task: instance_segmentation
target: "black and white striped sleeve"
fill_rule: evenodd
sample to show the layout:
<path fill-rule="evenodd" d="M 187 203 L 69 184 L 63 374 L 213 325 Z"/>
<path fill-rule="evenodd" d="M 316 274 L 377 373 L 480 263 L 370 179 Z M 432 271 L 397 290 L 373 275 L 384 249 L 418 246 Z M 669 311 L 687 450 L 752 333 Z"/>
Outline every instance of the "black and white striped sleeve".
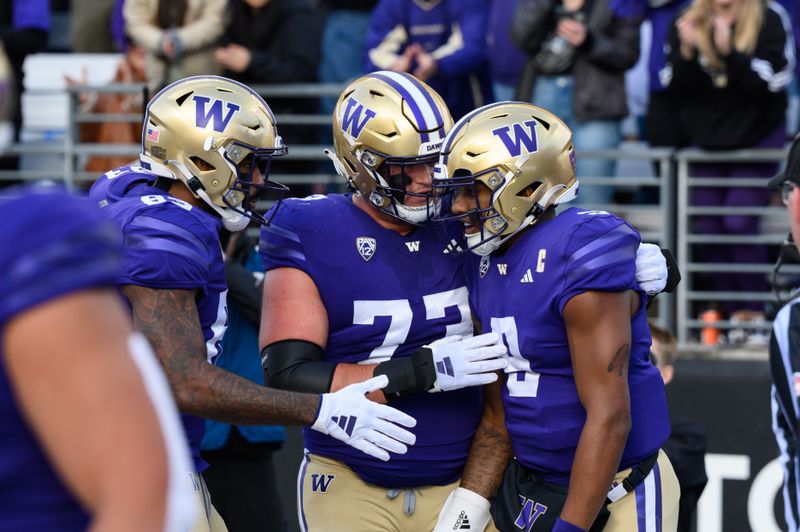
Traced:
<path fill-rule="evenodd" d="M 798 400 L 800 393 L 800 299 L 796 299 L 782 309 L 775 318 L 770 345 L 770 367 L 773 383 L 771 391 L 772 426 L 780 453 L 779 459 L 784 475 L 784 483 L 783 492 L 786 522 L 790 531 L 797 531 L 800 524 L 800 462 L 798 458 L 798 449 L 800 422 L 800 404 Z"/>
<path fill-rule="evenodd" d="M 764 10 L 764 19 L 753 55 L 746 54 L 733 50 L 726 60 L 731 87 L 735 87 L 744 95 L 757 98 L 759 94 L 770 93 L 778 93 L 784 91 L 793 78 L 796 58 L 795 57 L 794 42 L 791 24 L 785 10 L 775 2 L 770 2 Z"/>

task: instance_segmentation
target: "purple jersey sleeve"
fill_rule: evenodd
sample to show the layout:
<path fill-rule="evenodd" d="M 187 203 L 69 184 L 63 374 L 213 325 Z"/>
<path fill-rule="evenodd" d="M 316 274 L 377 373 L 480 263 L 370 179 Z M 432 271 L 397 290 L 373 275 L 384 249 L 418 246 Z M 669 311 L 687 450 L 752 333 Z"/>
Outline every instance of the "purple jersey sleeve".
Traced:
<path fill-rule="evenodd" d="M 195 215 L 172 203 L 164 203 L 159 205 L 153 205 L 136 213 L 123 227 L 124 241 L 121 256 L 123 273 L 119 279 L 119 285 L 131 284 L 153 288 L 168 289 L 200 289 L 205 293 L 209 282 L 209 272 L 213 259 L 208 251 L 219 246 L 212 228 L 202 225 Z"/>
<path fill-rule="evenodd" d="M 155 181 L 158 176 L 138 166 L 124 166 L 109 171 L 98 178 L 89 190 L 89 198 L 99 206 L 103 207 L 127 197 L 138 196 L 149 194 L 163 194 L 165 192 L 148 184 Z"/>
<path fill-rule="evenodd" d="M 298 233 L 303 229 L 299 203 L 308 203 L 304 200 L 289 200 L 283 201 L 269 226 L 262 226 L 260 236 L 259 253 L 265 266 L 266 271 L 282 267 L 296 268 L 312 276 L 311 268 L 302 242 Z M 269 214 L 265 217 L 269 218 Z"/>
<path fill-rule="evenodd" d="M 637 231 L 624 221 L 608 213 L 596 214 L 584 211 L 586 219 L 580 223 L 572 234 L 564 252 L 564 266 L 563 288 L 560 295 L 556 300 L 560 316 L 566 303 L 573 297 L 586 291 L 602 291 L 611 292 L 632 289 L 639 290 L 635 277 L 635 267 L 636 251 L 640 243 L 640 237 Z"/>
<path fill-rule="evenodd" d="M 105 215 L 87 199 L 70 196 L 57 188 L 27 187 L 12 191 L 0 204 L 0 270 L 0 323 L 4 323 L 15 314 L 48 300 L 73 291 L 99 286 L 113 287 L 118 273 L 119 230 Z"/>

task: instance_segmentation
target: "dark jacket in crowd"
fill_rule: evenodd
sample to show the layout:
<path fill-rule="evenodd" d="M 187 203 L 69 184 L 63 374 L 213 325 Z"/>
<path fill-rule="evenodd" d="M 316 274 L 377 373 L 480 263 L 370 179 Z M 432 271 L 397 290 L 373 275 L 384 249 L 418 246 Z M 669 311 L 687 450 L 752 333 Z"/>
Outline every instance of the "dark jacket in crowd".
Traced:
<path fill-rule="evenodd" d="M 250 65 L 243 73 L 237 74 L 228 72 L 227 75 L 245 83 L 290 83 L 315 81 L 319 61 L 321 24 L 309 0 L 271 0 L 262 8 L 254 9 L 242 0 L 231 0 L 229 4 L 230 18 L 224 37 L 226 44 L 238 44 L 251 50 L 252 56 Z"/>
<path fill-rule="evenodd" d="M 647 12 L 647 19 L 651 22 L 652 38 L 648 60 L 649 84 L 649 96 L 644 128 L 644 137 L 651 147 L 658 147 L 662 146 L 678 148 L 688 146 L 691 142 L 680 117 L 680 110 L 683 103 L 682 98 L 666 90 L 670 71 L 667 65 L 665 45 L 677 14 L 682 11 L 692 0 L 660 0 L 655 6 L 651 5 Z"/>
<path fill-rule="evenodd" d="M 20 101 L 20 97 L 23 87 L 23 73 L 22 66 L 26 56 L 42 51 L 46 47 L 50 28 L 50 10 L 48 0 L 0 0 L 0 39 L 7 55 L 15 78 L 16 94 L 13 122 L 17 139 L 22 119 Z"/>
<path fill-rule="evenodd" d="M 371 11 L 377 2 L 377 0 L 320 0 L 319 4 L 331 10 L 333 10 Z"/>
<path fill-rule="evenodd" d="M 628 115 L 625 86 L 625 72 L 635 64 L 639 57 L 639 31 L 642 15 L 633 11 L 627 14 L 610 8 L 611 2 L 603 0 L 586 0 L 588 11 L 587 25 L 588 37 L 578 50 L 571 71 L 575 78 L 574 109 L 577 119 L 583 121 L 613 119 L 621 119 Z M 513 42 L 532 57 L 539 53 L 545 40 L 554 30 L 557 24 L 556 11 L 557 0 L 518 0 L 511 27 L 511 37 Z M 526 79 L 532 88 L 536 73 Z"/>
<path fill-rule="evenodd" d="M 668 90 L 680 97 L 684 103 L 681 113 L 682 120 L 694 144 L 706 150 L 731 150 L 752 147 L 768 136 L 784 123 L 787 100 L 785 89 L 792 79 L 794 65 L 789 54 L 795 43 L 789 42 L 781 17 L 770 3 L 765 7 L 763 23 L 753 55 L 747 55 L 734 49 L 725 60 L 725 72 L 712 73 L 700 65 L 697 53 L 691 61 L 684 60 L 680 53 L 680 44 L 677 29 L 673 23 L 669 38 L 668 64 L 662 79 L 668 80 Z"/>

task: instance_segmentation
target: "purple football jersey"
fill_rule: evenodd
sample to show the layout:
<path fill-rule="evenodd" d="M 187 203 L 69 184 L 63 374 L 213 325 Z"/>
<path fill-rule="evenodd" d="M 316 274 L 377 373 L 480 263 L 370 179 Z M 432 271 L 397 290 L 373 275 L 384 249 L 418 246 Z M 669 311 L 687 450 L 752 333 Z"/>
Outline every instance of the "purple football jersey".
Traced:
<path fill-rule="evenodd" d="M 6 324 L 18 314 L 71 292 L 98 287 L 114 287 L 119 270 L 117 257 L 120 243 L 119 229 L 89 200 L 72 197 L 55 188 L 36 187 L 6 191 L 0 205 L 0 274 L 0 420 L 0 494 L 0 530 L 86 530 L 88 516 L 62 483 L 20 411 L 6 374 L 3 349 Z"/>
<path fill-rule="evenodd" d="M 572 208 L 525 231 L 507 251 L 486 257 L 471 255 L 465 266 L 473 311 L 485 330 L 502 334 L 509 349 L 510 363 L 503 392 L 506 420 L 515 456 L 524 465 L 540 473 L 546 481 L 567 485 L 577 444 L 586 416 L 577 393 L 563 315 L 563 307 L 574 296 L 587 291 L 614 291 L 635 290 L 642 295 L 642 308 L 631 318 L 632 336 L 629 375 L 632 428 L 622 457 L 620 469 L 630 467 L 655 452 L 668 437 L 670 429 L 663 381 L 656 367 L 649 360 L 650 336 L 644 305 L 644 296 L 635 279 L 635 259 L 640 235 L 623 220 L 602 211 L 588 211 Z"/>
<path fill-rule="evenodd" d="M 266 269 L 289 267 L 304 271 L 314 280 L 328 314 L 329 333 L 323 359 L 333 363 L 378 363 L 393 357 L 407 357 L 424 345 L 451 334 L 472 335 L 472 327 L 467 292 L 462 272 L 463 259 L 445 251 L 447 239 L 430 228 L 418 228 L 406 236 L 383 228 L 351 202 L 351 195 L 329 195 L 283 201 L 271 226 L 261 228 L 260 250 Z M 418 438 L 405 455 L 394 455 L 388 463 L 372 458 L 328 436 L 306 429 L 305 444 L 309 451 L 347 463 L 366 482 L 393 488 L 447 484 L 460 476 L 472 437 L 482 412 L 482 392 L 478 387 L 443 393 L 412 395 L 391 404 L 416 418 L 418 423 L 412 430 Z"/>
<path fill-rule="evenodd" d="M 151 194 L 163 194 L 163 191 L 150 185 L 158 176 L 138 166 L 123 166 L 110 171 L 99 177 L 92 186 L 89 192 L 89 198 L 97 204 L 102 207 L 126 197 L 140 196 Z"/>
<path fill-rule="evenodd" d="M 212 364 L 221 351 L 221 340 L 227 326 L 226 285 L 222 252 L 219 241 L 221 222 L 217 217 L 163 193 L 122 198 L 106 207 L 112 217 L 122 229 L 124 239 L 120 254 L 121 272 L 117 281 L 118 285 L 135 285 L 158 289 L 178 289 L 197 290 L 196 305 L 206 345 L 207 361 Z M 181 414 L 182 419 L 197 471 L 203 471 L 208 465 L 200 458 L 200 445 L 204 432 L 204 420 L 193 415 Z"/>

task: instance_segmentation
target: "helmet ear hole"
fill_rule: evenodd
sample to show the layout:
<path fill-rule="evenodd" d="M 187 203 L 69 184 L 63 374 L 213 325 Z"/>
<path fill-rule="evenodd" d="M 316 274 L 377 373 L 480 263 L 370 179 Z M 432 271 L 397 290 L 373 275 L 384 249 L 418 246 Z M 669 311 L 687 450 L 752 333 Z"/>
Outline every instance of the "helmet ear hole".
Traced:
<path fill-rule="evenodd" d="M 525 188 L 520 191 L 516 194 L 517 197 L 526 198 L 534 196 L 537 191 L 543 184 L 541 181 L 535 181 Z"/>
<path fill-rule="evenodd" d="M 199 170 L 204 171 L 212 171 L 216 169 L 212 164 L 201 158 L 196 156 L 190 157 L 190 161 L 195 164 Z"/>

